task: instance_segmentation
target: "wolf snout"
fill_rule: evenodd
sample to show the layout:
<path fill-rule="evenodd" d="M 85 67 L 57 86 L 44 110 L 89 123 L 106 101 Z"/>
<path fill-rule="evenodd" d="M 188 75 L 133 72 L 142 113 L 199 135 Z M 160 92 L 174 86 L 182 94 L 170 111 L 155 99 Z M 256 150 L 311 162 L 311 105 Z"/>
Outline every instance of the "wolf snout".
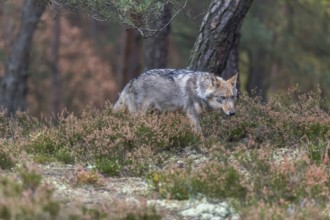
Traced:
<path fill-rule="evenodd" d="M 231 116 L 235 115 L 236 112 L 235 109 L 225 109 L 224 112 L 226 115 Z"/>
<path fill-rule="evenodd" d="M 235 111 L 231 111 L 231 113 L 230 111 L 228 115 L 231 116 L 235 115 Z"/>

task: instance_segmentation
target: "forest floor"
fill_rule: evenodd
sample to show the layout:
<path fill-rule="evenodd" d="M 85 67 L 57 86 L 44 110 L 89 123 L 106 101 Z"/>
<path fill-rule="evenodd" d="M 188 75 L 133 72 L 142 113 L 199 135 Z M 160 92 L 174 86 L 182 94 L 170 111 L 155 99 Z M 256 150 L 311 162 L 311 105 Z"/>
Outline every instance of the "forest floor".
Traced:
<path fill-rule="evenodd" d="M 43 182 L 51 185 L 54 190 L 53 194 L 54 198 L 62 203 L 65 209 L 76 208 L 78 204 L 92 209 L 96 209 L 103 206 L 106 208 L 112 206 L 112 208 L 117 206 L 128 207 L 133 207 L 133 209 L 150 208 L 154 208 L 157 213 L 161 213 L 162 219 L 167 219 L 171 220 L 180 219 L 227 219 L 225 218 L 237 219 L 238 217 L 233 208 L 225 201 L 210 200 L 205 197 L 201 197 L 188 200 L 180 200 L 161 198 L 155 190 L 149 180 L 144 178 L 130 177 L 112 177 L 98 176 L 100 178 L 96 184 L 77 184 L 77 177 L 79 172 L 84 172 L 89 169 L 74 165 L 68 165 L 61 163 L 53 163 L 49 164 L 37 164 L 36 167 L 39 173 L 42 177 Z M 184 166 L 182 161 L 190 157 L 194 157 L 195 167 L 207 160 L 204 154 L 197 154 L 189 149 L 187 151 L 186 158 L 172 158 L 172 164 L 175 159 L 178 166 Z"/>
<path fill-rule="evenodd" d="M 71 114 L 63 114 L 55 124 L 30 117 L 27 113 L 19 113 L 15 119 L 6 118 L 4 111 L 0 113 L 0 219 L 111 219 L 121 220 L 144 219 L 211 219 L 215 220 L 228 219 L 330 219 L 330 117 L 327 109 L 323 109 L 319 97 L 312 94 L 300 95 L 298 100 L 281 96 L 264 104 L 243 95 L 237 106 L 238 111 L 234 117 L 226 117 L 221 113 L 215 112 L 202 116 L 202 124 L 203 134 L 197 134 L 191 129 L 187 116 L 180 114 L 152 114 L 145 116 L 134 116 L 123 113 L 113 113 L 110 105 L 101 110 L 90 108 L 78 116 Z"/>

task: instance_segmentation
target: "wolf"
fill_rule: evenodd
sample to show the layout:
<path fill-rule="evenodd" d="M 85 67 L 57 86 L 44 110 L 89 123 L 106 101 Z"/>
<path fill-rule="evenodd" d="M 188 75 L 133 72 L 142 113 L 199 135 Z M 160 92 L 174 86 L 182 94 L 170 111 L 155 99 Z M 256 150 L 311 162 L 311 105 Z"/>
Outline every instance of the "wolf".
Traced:
<path fill-rule="evenodd" d="M 194 71 L 186 69 L 152 69 L 129 81 L 120 94 L 118 99 L 113 106 L 113 111 L 125 111 L 131 113 L 145 113 L 151 110 L 156 110 L 161 112 L 172 111 L 181 111 L 187 114 L 192 124 L 197 132 L 201 131 L 199 115 L 204 112 L 211 111 L 218 111 L 222 109 L 226 115 L 235 115 L 235 108 L 234 104 L 237 96 L 236 82 L 237 82 L 238 73 L 229 79 L 226 80 L 212 73 L 199 71 Z"/>

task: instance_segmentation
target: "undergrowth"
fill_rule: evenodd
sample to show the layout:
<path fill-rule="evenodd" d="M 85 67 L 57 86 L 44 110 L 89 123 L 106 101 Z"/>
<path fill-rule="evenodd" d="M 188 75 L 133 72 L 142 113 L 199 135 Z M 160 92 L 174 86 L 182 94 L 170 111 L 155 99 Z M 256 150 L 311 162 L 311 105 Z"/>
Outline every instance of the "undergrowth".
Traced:
<path fill-rule="evenodd" d="M 146 207 L 140 208 L 133 208 L 126 210 L 126 207 L 108 207 L 104 203 L 103 208 L 91 208 L 87 206 L 78 204 L 71 204 L 69 209 L 63 204 L 61 202 L 54 198 L 52 186 L 42 181 L 42 176 L 38 173 L 37 169 L 31 166 L 24 166 L 18 171 L 18 175 L 7 176 L 1 175 L 0 178 L 0 219 L 10 220 L 13 219 L 32 219 L 36 220 L 49 219 L 59 220 L 66 219 L 93 219 L 97 220 L 106 219 L 161 219 L 159 215 L 153 209 Z M 85 184 L 86 176 L 83 177 L 79 176 L 79 184 Z M 112 210 L 115 208 L 116 211 Z"/>
<path fill-rule="evenodd" d="M 113 112 L 110 104 L 102 110 L 88 108 L 79 116 L 72 114 L 64 114 L 58 117 L 56 124 L 41 121 L 29 117 L 27 113 L 19 113 L 15 119 L 6 118 L 4 113 L 0 113 L 0 169 L 11 170 L 26 160 L 42 163 L 60 162 L 68 164 L 91 164 L 95 170 L 76 174 L 76 184 L 99 184 L 100 179 L 105 177 L 139 176 L 147 178 L 160 197 L 180 200 L 193 199 L 202 196 L 214 200 L 230 200 L 240 214 L 245 219 L 307 219 L 313 215 L 320 219 L 326 218 L 330 208 L 330 161 L 330 118 L 328 113 L 320 107 L 324 105 L 317 93 L 301 94 L 294 91 L 289 94 L 271 98 L 266 105 L 257 100 L 242 95 L 237 104 L 237 113 L 232 118 L 218 112 L 205 114 L 202 118 L 202 135 L 194 133 L 186 116 L 178 113 L 154 114 L 144 116 Z M 185 155 L 185 149 L 202 150 L 206 151 L 207 161 L 196 163 Z M 169 160 L 180 156 L 185 166 L 168 166 Z M 102 212 L 85 209 L 86 213 L 103 216 Z M 0 210 L 0 214 L 8 211 Z M 127 219 L 131 219 L 128 214 Z"/>

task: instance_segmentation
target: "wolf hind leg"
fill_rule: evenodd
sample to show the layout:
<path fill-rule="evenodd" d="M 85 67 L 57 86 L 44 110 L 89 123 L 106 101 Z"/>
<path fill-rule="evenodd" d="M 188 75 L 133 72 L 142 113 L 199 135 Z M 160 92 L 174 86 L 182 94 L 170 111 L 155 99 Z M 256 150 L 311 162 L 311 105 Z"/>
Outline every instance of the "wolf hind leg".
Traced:
<path fill-rule="evenodd" d="M 129 113 L 136 114 L 140 113 L 139 112 L 139 110 L 137 106 L 137 105 L 133 99 L 132 101 L 128 103 L 127 108 Z"/>
<path fill-rule="evenodd" d="M 191 122 L 193 127 L 194 127 L 195 132 L 199 133 L 201 132 L 201 128 L 198 114 L 197 113 L 195 110 L 196 109 L 190 109 L 189 111 L 188 109 L 187 115 Z"/>
<path fill-rule="evenodd" d="M 126 103 L 124 101 L 121 97 L 121 95 L 118 100 L 117 100 L 113 106 L 112 110 L 115 112 L 122 111 L 126 111 L 127 107 Z"/>
<path fill-rule="evenodd" d="M 127 91 L 124 90 L 115 103 L 113 107 L 113 111 L 119 111 L 132 113 L 136 113 L 137 111 L 136 105 L 134 101 L 134 96 L 131 94 L 127 94 Z"/>

